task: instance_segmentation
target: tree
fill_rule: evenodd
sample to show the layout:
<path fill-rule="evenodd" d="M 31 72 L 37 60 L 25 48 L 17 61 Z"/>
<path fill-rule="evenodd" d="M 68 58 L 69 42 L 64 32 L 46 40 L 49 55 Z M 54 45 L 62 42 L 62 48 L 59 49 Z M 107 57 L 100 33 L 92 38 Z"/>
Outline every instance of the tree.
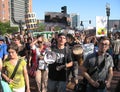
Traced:
<path fill-rule="evenodd" d="M 10 27 L 10 22 L 4 22 L 6 23 L 0 22 L 0 34 L 4 35 L 6 33 L 13 33 L 18 31 L 18 27 Z"/>
<path fill-rule="evenodd" d="M 39 23 L 38 26 L 38 30 L 41 31 L 45 31 L 45 24 L 41 23 Z"/>
<path fill-rule="evenodd" d="M 56 26 L 54 27 L 55 31 L 58 31 L 62 29 L 60 26 Z"/>

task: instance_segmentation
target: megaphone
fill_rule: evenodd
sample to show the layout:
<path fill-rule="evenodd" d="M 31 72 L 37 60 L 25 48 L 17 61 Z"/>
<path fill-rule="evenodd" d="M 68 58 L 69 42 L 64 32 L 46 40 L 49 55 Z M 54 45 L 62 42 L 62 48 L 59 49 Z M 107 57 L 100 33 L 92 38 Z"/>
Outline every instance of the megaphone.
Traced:
<path fill-rule="evenodd" d="M 53 51 L 47 51 L 44 56 L 44 60 L 47 64 L 51 64 L 55 63 L 57 57 L 55 52 Z"/>

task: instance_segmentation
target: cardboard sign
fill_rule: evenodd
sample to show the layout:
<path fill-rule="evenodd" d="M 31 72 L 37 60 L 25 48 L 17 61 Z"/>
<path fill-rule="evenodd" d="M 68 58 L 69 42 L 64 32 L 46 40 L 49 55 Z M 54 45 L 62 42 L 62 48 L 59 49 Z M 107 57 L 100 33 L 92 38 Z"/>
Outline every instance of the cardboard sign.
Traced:
<path fill-rule="evenodd" d="M 94 52 L 94 44 L 92 43 L 88 43 L 90 44 L 83 44 L 82 48 L 83 46 L 83 50 L 84 60 L 85 60 L 88 55 Z"/>

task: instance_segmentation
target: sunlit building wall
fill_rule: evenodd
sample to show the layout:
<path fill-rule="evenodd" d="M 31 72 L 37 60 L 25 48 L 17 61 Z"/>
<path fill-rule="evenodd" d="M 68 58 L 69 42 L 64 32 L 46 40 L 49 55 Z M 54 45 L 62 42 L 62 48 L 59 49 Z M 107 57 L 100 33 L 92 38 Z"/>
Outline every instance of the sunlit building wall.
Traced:
<path fill-rule="evenodd" d="M 29 0 L 29 10 L 28 8 L 29 12 L 32 12 L 32 0 Z"/>
<path fill-rule="evenodd" d="M 10 20 L 10 6 L 11 0 L 0 0 L 0 20 L 1 22 L 5 22 Z M 32 0 L 28 0 L 29 4 L 28 2 L 28 6 L 27 9 L 28 7 L 28 12 L 32 12 Z"/>
<path fill-rule="evenodd" d="M 0 0 L 0 21 L 3 22 L 9 21 L 9 0 Z"/>
<path fill-rule="evenodd" d="M 36 29 L 37 27 L 37 23 L 36 14 L 32 12 L 31 13 L 27 13 L 25 16 L 25 21 L 27 29 L 27 30 Z"/>

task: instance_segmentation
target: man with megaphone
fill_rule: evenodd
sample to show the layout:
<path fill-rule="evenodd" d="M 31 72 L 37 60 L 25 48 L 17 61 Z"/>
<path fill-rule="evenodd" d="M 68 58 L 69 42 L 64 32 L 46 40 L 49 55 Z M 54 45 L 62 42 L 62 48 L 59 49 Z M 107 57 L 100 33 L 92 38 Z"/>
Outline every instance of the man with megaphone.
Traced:
<path fill-rule="evenodd" d="M 71 67 L 73 64 L 71 54 L 70 48 L 69 50 L 66 46 L 65 48 L 66 39 L 66 35 L 63 33 L 59 33 L 58 35 L 57 42 L 57 46 L 51 50 L 54 51 L 56 54 L 56 59 L 54 63 L 50 64 L 49 63 L 48 70 L 49 70 L 48 75 L 48 92 L 66 92 L 66 88 L 67 72 L 67 68 Z"/>

